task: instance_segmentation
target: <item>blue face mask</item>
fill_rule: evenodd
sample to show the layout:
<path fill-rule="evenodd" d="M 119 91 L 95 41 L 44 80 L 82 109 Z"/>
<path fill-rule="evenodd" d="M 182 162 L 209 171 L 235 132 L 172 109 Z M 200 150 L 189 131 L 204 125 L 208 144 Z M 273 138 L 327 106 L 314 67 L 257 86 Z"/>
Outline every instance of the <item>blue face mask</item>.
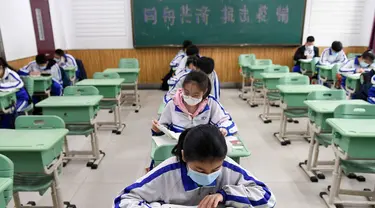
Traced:
<path fill-rule="evenodd" d="M 187 175 L 196 183 L 203 186 L 207 186 L 213 183 L 218 177 L 221 173 L 221 169 L 213 173 L 209 174 L 200 173 L 195 171 L 188 167 L 188 171 Z"/>
<path fill-rule="evenodd" d="M 365 63 L 367 62 L 361 61 L 360 64 L 361 67 L 365 68 L 369 67 L 369 64 Z"/>
<path fill-rule="evenodd" d="M 336 52 L 332 52 L 332 56 L 338 56 L 338 53 Z"/>

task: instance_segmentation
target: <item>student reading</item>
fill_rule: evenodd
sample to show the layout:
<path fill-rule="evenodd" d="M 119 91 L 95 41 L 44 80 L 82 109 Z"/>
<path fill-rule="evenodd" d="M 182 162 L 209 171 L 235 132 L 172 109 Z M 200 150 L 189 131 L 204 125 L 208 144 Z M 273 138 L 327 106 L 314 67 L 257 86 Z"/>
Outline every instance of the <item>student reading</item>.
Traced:
<path fill-rule="evenodd" d="M 319 48 L 315 46 L 314 47 L 315 38 L 312 36 L 308 36 L 310 37 L 307 37 L 305 45 L 299 47 L 295 53 L 294 57 L 295 65 L 293 68 L 293 72 L 301 72 L 299 59 L 311 59 L 317 57 L 319 57 Z"/>
<path fill-rule="evenodd" d="M 154 135 L 158 135 L 162 132 L 157 128 L 157 123 L 165 126 L 175 132 L 181 132 L 188 128 L 202 124 L 211 124 L 219 127 L 224 135 L 232 135 L 237 133 L 237 128 L 230 116 L 216 99 L 210 95 L 211 89 L 211 83 L 208 77 L 204 72 L 198 71 L 191 71 L 186 77 L 182 85 L 182 88 L 178 89 L 172 100 L 169 101 L 161 115 L 159 121 L 153 121 L 152 129 Z"/>
<path fill-rule="evenodd" d="M 193 128 L 185 130 L 180 136 L 178 143 L 171 152 L 176 156 L 168 159 L 133 184 L 125 188 L 121 193 L 114 201 L 114 208 L 145 207 L 143 208 L 159 207 L 163 204 L 174 204 L 190 206 L 194 206 L 198 205 L 199 208 L 211 208 L 216 207 L 220 204 L 231 207 L 269 208 L 275 206 L 276 201 L 275 197 L 267 186 L 262 182 L 257 179 L 230 158 L 226 157 L 227 149 L 225 138 L 215 126 L 209 125 L 200 125 Z"/>

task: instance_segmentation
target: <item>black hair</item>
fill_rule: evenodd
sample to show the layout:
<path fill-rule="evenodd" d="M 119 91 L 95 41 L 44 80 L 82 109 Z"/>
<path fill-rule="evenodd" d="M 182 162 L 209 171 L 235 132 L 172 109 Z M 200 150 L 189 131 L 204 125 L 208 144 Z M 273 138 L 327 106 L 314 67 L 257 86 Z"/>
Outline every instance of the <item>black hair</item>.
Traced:
<path fill-rule="evenodd" d="M 0 57 L 0 67 L 1 65 L 4 69 L 5 71 L 5 68 L 8 68 L 14 71 L 16 71 L 13 67 L 12 68 L 4 58 Z"/>
<path fill-rule="evenodd" d="M 203 162 L 217 160 L 224 160 L 228 152 L 225 138 L 216 126 L 208 124 L 203 125 L 199 125 L 195 127 L 188 129 L 181 133 L 177 145 L 172 149 L 172 154 L 176 156 L 178 161 L 183 162 L 181 163 L 188 162 L 199 161 Z M 184 153 L 184 162 L 182 159 L 182 149 Z"/>
<path fill-rule="evenodd" d="M 316 39 L 312 36 L 308 36 L 306 41 L 309 42 L 314 42 L 315 40 Z"/>
<path fill-rule="evenodd" d="M 46 58 L 45 54 L 38 54 L 35 58 L 36 62 L 38 65 L 42 64 L 46 64 L 48 61 L 47 56 Z"/>
<path fill-rule="evenodd" d="M 331 46 L 332 49 L 336 52 L 340 52 L 343 48 L 343 46 L 341 42 L 339 41 L 334 41 Z"/>
<path fill-rule="evenodd" d="M 361 56 L 361 58 L 368 60 L 372 62 L 374 62 L 375 58 L 375 56 L 373 52 L 371 51 L 373 50 L 368 50 L 364 52 Z"/>
<path fill-rule="evenodd" d="M 182 86 L 185 87 L 185 85 L 190 83 L 194 82 L 194 84 L 197 84 L 200 89 L 201 90 L 206 93 L 203 95 L 203 99 L 207 98 L 211 92 L 212 87 L 211 82 L 209 78 L 204 72 L 198 71 L 192 71 L 186 76 Z"/>
<path fill-rule="evenodd" d="M 198 57 L 194 56 L 189 56 L 186 63 L 186 66 L 190 66 L 188 65 L 192 64 L 196 67 L 197 67 L 198 59 L 199 61 Z"/>
<path fill-rule="evenodd" d="M 60 56 L 64 56 L 65 54 L 65 52 L 61 49 L 57 49 L 55 50 L 55 54 L 56 54 Z"/>
<path fill-rule="evenodd" d="M 191 45 L 187 47 L 186 52 L 187 56 L 195 56 L 193 55 L 197 56 L 199 53 L 199 48 L 195 45 Z"/>
<path fill-rule="evenodd" d="M 183 49 L 187 49 L 187 47 L 193 44 L 192 41 L 188 40 L 184 40 L 183 45 L 182 43 Z"/>
<path fill-rule="evenodd" d="M 198 63 L 197 67 L 202 71 L 206 73 L 208 75 L 212 73 L 214 69 L 214 60 L 212 58 L 208 57 L 201 57 L 198 62 Z"/>

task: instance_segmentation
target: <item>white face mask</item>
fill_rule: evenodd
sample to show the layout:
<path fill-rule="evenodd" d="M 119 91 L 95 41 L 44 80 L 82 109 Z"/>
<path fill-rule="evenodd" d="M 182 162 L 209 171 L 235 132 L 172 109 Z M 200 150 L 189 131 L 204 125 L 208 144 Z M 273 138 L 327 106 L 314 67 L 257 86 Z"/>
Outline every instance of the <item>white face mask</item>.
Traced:
<path fill-rule="evenodd" d="M 307 46 L 307 49 L 312 50 L 314 50 L 314 46 L 312 44 L 311 46 Z"/>
<path fill-rule="evenodd" d="M 62 59 L 55 58 L 53 59 L 57 62 L 60 62 L 61 60 Z"/>
<path fill-rule="evenodd" d="M 194 98 L 190 96 L 183 95 L 183 100 L 190 106 L 194 106 L 198 104 L 202 101 L 202 98 Z"/>

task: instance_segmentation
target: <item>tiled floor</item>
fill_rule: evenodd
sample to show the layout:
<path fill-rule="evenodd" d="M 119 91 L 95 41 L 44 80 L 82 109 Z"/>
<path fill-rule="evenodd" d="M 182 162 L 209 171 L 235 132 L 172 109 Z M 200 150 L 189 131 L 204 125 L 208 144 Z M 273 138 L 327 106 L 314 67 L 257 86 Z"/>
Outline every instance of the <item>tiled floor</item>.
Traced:
<path fill-rule="evenodd" d="M 112 201 L 121 190 L 134 181 L 144 173 L 144 168 L 150 164 L 150 128 L 151 120 L 156 118 L 157 110 L 159 106 L 163 92 L 162 91 L 141 91 L 141 98 L 142 108 L 138 114 L 130 110 L 122 110 L 123 116 L 127 126 L 121 135 L 116 135 L 106 130 L 99 131 L 100 148 L 106 152 L 106 156 L 97 170 L 92 170 L 86 167 L 84 162 L 72 162 L 64 169 L 61 178 L 61 184 L 64 200 L 73 203 L 79 208 L 99 208 L 112 207 Z M 298 166 L 299 162 L 303 161 L 307 158 L 308 144 L 305 140 L 292 141 L 292 145 L 286 146 L 280 146 L 279 142 L 273 137 L 273 133 L 279 130 L 279 120 L 269 124 L 265 124 L 257 117 L 262 111 L 262 107 L 252 108 L 244 101 L 238 98 L 238 90 L 222 90 L 221 102 L 231 115 L 238 126 L 240 134 L 248 148 L 253 154 L 249 157 L 241 160 L 241 165 L 250 171 L 269 186 L 277 198 L 277 207 L 286 208 L 315 208 L 326 207 L 319 196 L 319 192 L 325 189 L 331 181 L 331 172 L 326 173 L 327 179 L 321 180 L 317 183 L 312 184 Z M 41 205 L 50 205 L 52 201 L 48 191 L 42 198 L 33 193 L 21 193 L 21 199 L 24 204 L 30 200 L 36 201 Z M 372 188 L 375 181 L 374 177 L 366 176 L 368 182 L 362 183 L 344 178 L 343 184 L 347 186 L 360 189 L 367 188 Z M 83 137 L 69 138 L 71 148 L 80 149 L 89 147 L 89 140 Z M 322 158 L 331 159 L 333 156 L 331 148 L 322 148 L 321 152 Z M 298 124 L 290 124 L 290 128 L 301 130 L 307 126 L 303 120 Z M 99 119 L 111 119 L 112 114 L 101 112 Z M 12 201 L 8 207 L 13 207 Z"/>

